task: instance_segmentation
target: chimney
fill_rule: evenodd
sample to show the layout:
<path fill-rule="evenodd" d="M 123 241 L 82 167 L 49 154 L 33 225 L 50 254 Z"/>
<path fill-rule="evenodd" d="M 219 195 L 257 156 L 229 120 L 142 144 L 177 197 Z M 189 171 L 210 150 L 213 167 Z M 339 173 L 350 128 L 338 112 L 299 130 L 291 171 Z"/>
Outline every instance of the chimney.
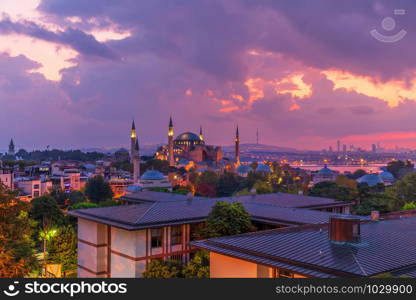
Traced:
<path fill-rule="evenodd" d="M 373 210 L 375 211 L 371 211 L 371 220 L 374 221 L 378 221 L 380 216 L 380 215 L 379 211 Z"/>
<path fill-rule="evenodd" d="M 356 242 L 360 240 L 360 219 L 356 217 L 352 216 L 334 216 L 330 218 L 329 229 L 329 237 L 331 241 L 338 242 Z"/>

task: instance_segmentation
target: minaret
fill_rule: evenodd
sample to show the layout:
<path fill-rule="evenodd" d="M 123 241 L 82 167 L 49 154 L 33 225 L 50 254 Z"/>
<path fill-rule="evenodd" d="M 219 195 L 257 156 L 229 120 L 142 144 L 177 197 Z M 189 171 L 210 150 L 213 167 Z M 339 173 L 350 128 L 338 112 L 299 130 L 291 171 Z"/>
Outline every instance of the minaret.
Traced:
<path fill-rule="evenodd" d="M 239 129 L 237 124 L 236 134 L 235 143 L 235 162 L 238 167 L 240 164 L 240 146 Z"/>
<path fill-rule="evenodd" d="M 8 154 L 9 155 L 14 155 L 15 153 L 15 146 L 12 138 L 9 145 Z"/>
<path fill-rule="evenodd" d="M 136 138 L 135 147 L 134 147 L 133 166 L 133 180 L 134 184 L 138 183 L 140 175 L 140 155 L 138 139 Z"/>
<path fill-rule="evenodd" d="M 173 144 L 174 129 L 173 125 L 172 118 L 170 117 L 168 133 L 168 152 L 169 166 L 173 167 L 174 165 L 175 167 L 174 150 L 174 142 Z"/>
<path fill-rule="evenodd" d="M 204 140 L 203 137 L 202 125 L 201 127 L 200 125 L 200 131 L 199 136 L 202 142 Z"/>
<path fill-rule="evenodd" d="M 135 155 L 135 149 L 137 138 L 136 130 L 135 127 L 135 123 L 133 119 L 132 123 L 131 134 L 131 142 L 130 159 L 132 163 L 133 161 L 133 159 Z"/>

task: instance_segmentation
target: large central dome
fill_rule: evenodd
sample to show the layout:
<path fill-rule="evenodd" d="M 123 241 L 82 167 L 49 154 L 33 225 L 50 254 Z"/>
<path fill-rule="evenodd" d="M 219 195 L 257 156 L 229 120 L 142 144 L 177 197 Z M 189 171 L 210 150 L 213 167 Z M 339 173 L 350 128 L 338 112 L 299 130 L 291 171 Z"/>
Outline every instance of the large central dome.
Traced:
<path fill-rule="evenodd" d="M 204 144 L 204 142 L 197 134 L 190 132 L 184 132 L 177 136 L 175 140 L 175 143 L 181 145 L 199 145 Z"/>

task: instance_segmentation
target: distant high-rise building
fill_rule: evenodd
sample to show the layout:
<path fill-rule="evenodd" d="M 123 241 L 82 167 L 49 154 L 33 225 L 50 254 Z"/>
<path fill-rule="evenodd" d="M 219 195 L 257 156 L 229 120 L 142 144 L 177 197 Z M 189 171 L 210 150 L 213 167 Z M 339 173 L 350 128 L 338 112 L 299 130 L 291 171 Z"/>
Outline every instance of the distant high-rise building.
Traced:
<path fill-rule="evenodd" d="M 346 154 L 347 152 L 347 146 L 345 143 L 343 146 L 343 153 Z"/>
<path fill-rule="evenodd" d="M 15 155 L 15 146 L 13 140 L 14 139 L 11 139 L 8 150 L 8 155 Z"/>
<path fill-rule="evenodd" d="M 377 148 L 376 144 L 372 144 L 372 152 L 375 153 L 377 152 Z"/>
<path fill-rule="evenodd" d="M 332 146 L 329 146 L 329 152 L 332 153 L 333 151 L 333 150 Z"/>
<path fill-rule="evenodd" d="M 338 139 L 337 144 L 337 152 L 340 153 L 341 151 L 341 143 Z"/>

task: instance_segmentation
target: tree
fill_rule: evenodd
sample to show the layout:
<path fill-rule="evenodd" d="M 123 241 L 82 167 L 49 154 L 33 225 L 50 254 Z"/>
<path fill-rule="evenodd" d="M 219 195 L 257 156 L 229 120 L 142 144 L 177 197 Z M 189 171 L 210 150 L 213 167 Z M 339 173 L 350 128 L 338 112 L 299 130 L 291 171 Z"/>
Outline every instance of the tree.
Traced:
<path fill-rule="evenodd" d="M 407 174 L 413 172 L 414 168 L 414 165 L 408 160 L 405 162 L 398 160 L 400 161 L 393 161 L 388 163 L 387 167 L 387 171 L 393 174 L 396 179 L 400 179 L 404 177 Z"/>
<path fill-rule="evenodd" d="M 77 266 L 77 235 L 75 231 L 72 226 L 66 226 L 59 228 L 58 234 L 52 239 L 49 246 L 48 261 L 51 263 L 62 264 L 62 271 L 76 270 Z"/>
<path fill-rule="evenodd" d="M 30 216 L 41 225 L 47 218 L 51 226 L 61 225 L 65 224 L 65 217 L 63 213 L 59 207 L 55 199 L 48 195 L 35 198 L 31 201 L 31 209 Z"/>
<path fill-rule="evenodd" d="M 272 193 L 273 191 L 271 185 L 264 181 L 257 181 L 253 186 L 253 187 L 256 191 L 257 194 L 265 194 Z"/>
<path fill-rule="evenodd" d="M 392 211 L 399 210 L 406 204 L 416 201 L 416 172 L 413 172 L 406 175 L 400 180 L 391 186 L 386 188 L 386 195 L 390 197 L 391 201 L 389 202 L 389 206 Z"/>
<path fill-rule="evenodd" d="M 90 178 L 86 184 L 85 189 L 85 194 L 88 199 L 92 202 L 98 204 L 103 201 L 110 199 L 112 199 L 113 195 L 110 185 L 106 182 L 102 176 L 96 176 L 91 178 Z"/>
<path fill-rule="evenodd" d="M 206 227 L 202 229 L 201 233 L 201 237 L 215 237 L 233 235 L 253 231 L 254 227 L 250 220 L 250 216 L 243 206 L 241 202 L 231 202 L 217 201 L 215 205 L 213 206 L 211 211 L 206 220 Z"/>
<path fill-rule="evenodd" d="M 354 200 L 355 196 L 354 191 L 348 188 L 337 185 L 335 182 L 329 181 L 323 181 L 318 183 L 312 187 L 309 191 L 309 196 L 313 196 L 336 199 L 344 201 L 350 201 Z"/>
<path fill-rule="evenodd" d="M 366 171 L 362 169 L 360 169 L 356 170 L 353 174 L 352 173 L 350 177 L 353 179 L 357 179 L 367 174 L 367 172 Z"/>
<path fill-rule="evenodd" d="M 197 179 L 197 184 L 207 184 L 212 186 L 216 186 L 218 182 L 219 179 L 217 174 L 215 172 L 208 170 L 199 175 Z"/>
<path fill-rule="evenodd" d="M 355 190 L 357 188 L 357 184 L 356 180 L 348 178 L 347 176 L 341 174 L 340 176 L 339 174 L 335 180 L 335 182 L 338 186 L 345 187 L 351 190 Z"/>
<path fill-rule="evenodd" d="M 80 191 L 71 191 L 69 195 L 68 204 L 70 206 L 74 205 L 81 202 L 85 202 L 86 198 L 84 194 Z"/>
<path fill-rule="evenodd" d="M 406 203 L 402 208 L 402 210 L 416 210 L 416 202 L 412 202 L 410 203 Z"/>
<path fill-rule="evenodd" d="M 183 277 L 183 263 L 180 261 L 176 261 L 170 260 L 164 261 L 156 259 L 151 261 L 147 266 L 146 270 L 143 274 L 143 278 L 179 278 Z"/>
<path fill-rule="evenodd" d="M 228 172 L 224 172 L 224 173 L 220 175 L 217 185 L 217 196 L 221 197 L 225 197 L 230 196 L 236 192 L 239 189 L 240 183 L 237 178 L 233 173 Z"/>
<path fill-rule="evenodd" d="M 209 278 L 210 272 L 210 259 L 209 252 L 205 251 L 200 251 L 195 254 L 195 255 L 184 268 L 183 270 L 183 274 L 185 278 Z"/>
<path fill-rule="evenodd" d="M 197 185 L 196 189 L 196 193 L 201 196 L 205 197 L 209 197 L 211 198 L 216 197 L 217 193 L 215 186 L 205 183 L 200 183 L 202 184 Z"/>
<path fill-rule="evenodd" d="M 69 207 L 68 210 L 86 209 L 92 208 L 96 208 L 100 207 L 100 206 L 94 203 L 86 202 L 79 202 Z"/>
<path fill-rule="evenodd" d="M 30 205 L 17 199 L 13 193 L 7 189 L 0 182 L 0 277 L 22 277 L 27 276 L 30 272 L 38 267 L 37 262 L 35 258 L 33 249 L 34 243 L 31 238 L 34 226 L 33 221 L 29 219 L 29 215 Z"/>

